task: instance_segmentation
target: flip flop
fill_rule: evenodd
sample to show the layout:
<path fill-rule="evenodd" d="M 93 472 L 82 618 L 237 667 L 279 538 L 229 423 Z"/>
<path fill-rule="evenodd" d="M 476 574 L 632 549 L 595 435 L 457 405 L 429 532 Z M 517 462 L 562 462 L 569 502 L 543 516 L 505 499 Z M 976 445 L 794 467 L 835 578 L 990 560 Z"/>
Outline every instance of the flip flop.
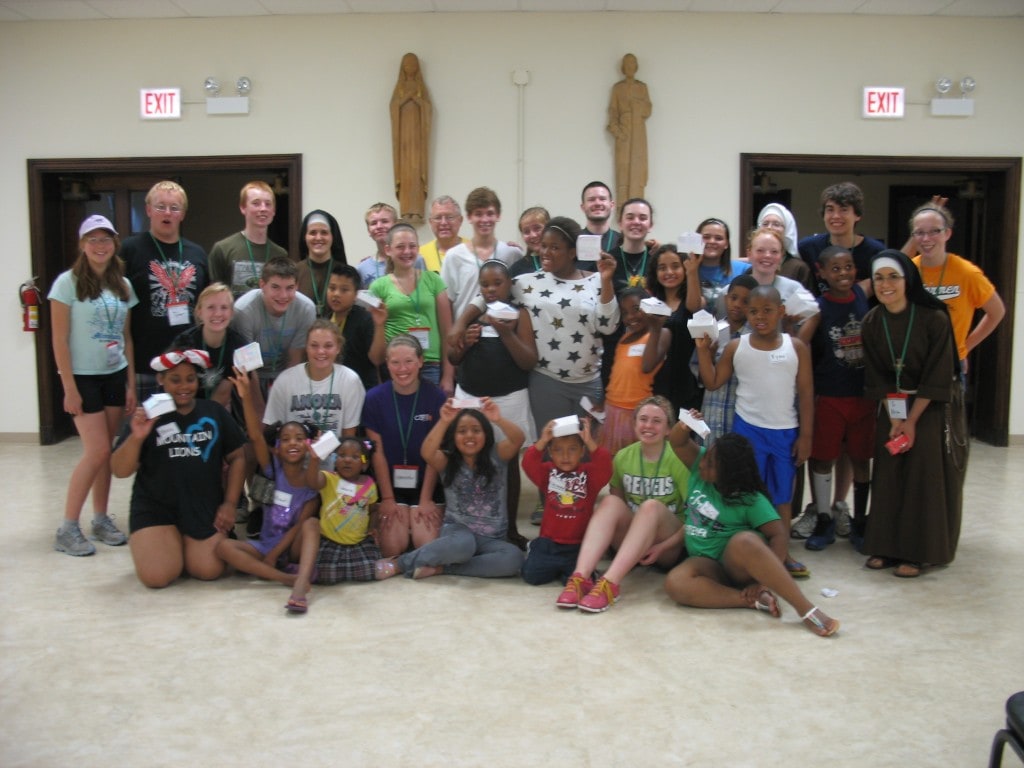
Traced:
<path fill-rule="evenodd" d="M 288 599 L 285 608 L 289 613 L 298 614 L 305 614 L 308 610 L 308 600 L 304 597 L 297 598 L 293 596 Z"/>
<path fill-rule="evenodd" d="M 921 575 L 922 571 L 922 566 L 919 564 L 911 562 L 902 562 L 893 570 L 893 575 L 900 578 L 915 578 Z"/>
<path fill-rule="evenodd" d="M 831 623 L 827 625 L 822 621 L 818 614 L 824 615 L 817 606 L 813 606 L 801 619 L 810 630 L 821 637 L 826 637 L 834 635 L 838 630 L 840 626 L 840 622 L 835 619 L 831 619 Z"/>
<path fill-rule="evenodd" d="M 790 576 L 795 579 L 804 579 L 810 577 L 810 570 L 803 564 L 794 560 L 787 560 L 785 563 L 785 567 Z"/>
<path fill-rule="evenodd" d="M 753 607 L 757 610 L 767 613 L 771 616 L 777 618 L 781 617 L 781 609 L 775 596 L 771 591 L 766 588 L 759 592 Z"/>

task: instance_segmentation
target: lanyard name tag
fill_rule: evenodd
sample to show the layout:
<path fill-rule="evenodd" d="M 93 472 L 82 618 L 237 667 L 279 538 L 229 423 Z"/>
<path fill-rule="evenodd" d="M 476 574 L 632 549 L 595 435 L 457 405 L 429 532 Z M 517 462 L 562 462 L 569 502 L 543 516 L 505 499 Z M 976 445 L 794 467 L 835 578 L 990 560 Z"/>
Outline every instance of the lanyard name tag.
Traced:
<path fill-rule="evenodd" d="M 120 363 L 122 356 L 121 345 L 119 341 L 111 341 L 106 344 L 106 364 L 111 367 L 118 365 Z"/>
<path fill-rule="evenodd" d="M 176 422 L 171 422 L 157 427 L 157 433 L 160 439 L 165 440 L 180 433 L 180 429 Z"/>
<path fill-rule="evenodd" d="M 189 323 L 189 308 L 187 302 L 167 303 L 167 313 L 168 321 L 171 326 L 186 325 Z"/>
<path fill-rule="evenodd" d="M 886 396 L 886 406 L 890 419 L 906 420 L 908 412 L 907 406 L 908 396 L 904 393 L 891 393 Z"/>
<path fill-rule="evenodd" d="M 629 346 L 627 354 L 628 357 L 642 357 L 646 344 L 634 344 Z"/>
<path fill-rule="evenodd" d="M 285 508 L 289 508 L 292 500 L 292 494 L 281 490 L 275 490 L 273 498 L 273 504 Z"/>
<path fill-rule="evenodd" d="M 417 466 L 403 465 L 395 465 L 393 468 L 393 487 L 403 489 L 415 489 L 418 484 L 418 472 L 419 468 Z"/>
<path fill-rule="evenodd" d="M 787 358 L 786 352 L 777 350 L 775 351 L 769 352 L 769 361 L 774 364 L 782 363 L 786 362 Z"/>
<path fill-rule="evenodd" d="M 429 350 L 429 339 L 430 327 L 411 327 L 406 330 L 412 336 L 417 339 L 424 351 Z"/>

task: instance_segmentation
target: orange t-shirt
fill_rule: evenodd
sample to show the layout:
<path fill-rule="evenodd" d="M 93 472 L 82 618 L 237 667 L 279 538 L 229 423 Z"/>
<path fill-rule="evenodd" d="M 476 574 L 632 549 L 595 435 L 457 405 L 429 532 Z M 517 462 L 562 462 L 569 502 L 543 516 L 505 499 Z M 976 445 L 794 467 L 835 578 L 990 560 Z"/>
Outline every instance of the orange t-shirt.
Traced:
<path fill-rule="evenodd" d="M 643 352 L 650 334 L 648 332 L 638 339 L 625 343 L 620 341 L 617 345 L 612 369 L 605 397 L 606 402 L 624 409 L 634 409 L 643 399 L 652 395 L 654 378 L 662 363 L 649 373 L 642 372 L 642 360 Z"/>
<path fill-rule="evenodd" d="M 919 270 L 925 288 L 944 302 L 948 308 L 960 359 L 964 359 L 967 355 L 966 340 L 970 332 L 975 311 L 988 301 L 995 291 L 994 286 L 975 264 L 952 253 L 948 253 L 945 266 L 922 267 L 920 254 L 912 259 Z"/>

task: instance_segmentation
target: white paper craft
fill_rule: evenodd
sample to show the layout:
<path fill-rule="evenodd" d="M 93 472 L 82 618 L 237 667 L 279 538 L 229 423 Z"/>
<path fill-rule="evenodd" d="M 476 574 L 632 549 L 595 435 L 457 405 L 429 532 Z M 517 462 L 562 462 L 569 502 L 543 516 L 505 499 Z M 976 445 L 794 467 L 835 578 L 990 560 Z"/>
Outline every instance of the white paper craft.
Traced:
<path fill-rule="evenodd" d="M 332 430 L 325 430 L 318 439 L 311 444 L 311 448 L 321 461 L 325 459 L 339 447 L 340 441 Z"/>
<path fill-rule="evenodd" d="M 552 433 L 554 437 L 561 437 L 580 433 L 579 417 L 575 416 L 567 416 L 554 419 Z"/>
<path fill-rule="evenodd" d="M 601 247 L 601 235 L 582 234 L 578 236 L 576 246 L 576 258 L 580 261 L 591 261 L 595 262 L 599 260 Z"/>
<path fill-rule="evenodd" d="M 687 409 L 681 409 L 679 413 L 679 420 L 683 422 L 688 428 L 703 439 L 706 439 L 710 434 L 710 428 L 704 420 L 694 418 Z"/>
<path fill-rule="evenodd" d="M 152 395 L 143 402 L 143 408 L 148 419 L 153 419 L 176 410 L 173 398 L 170 394 L 162 393 L 157 393 Z"/>
<path fill-rule="evenodd" d="M 648 315 L 671 316 L 671 309 L 666 303 L 654 297 L 649 297 L 641 300 L 640 305 L 641 310 Z"/>
<path fill-rule="evenodd" d="M 803 288 L 798 288 L 785 302 L 785 311 L 786 315 L 799 317 L 802 319 L 806 319 L 820 313 L 820 309 L 814 296 L 807 290 Z"/>
<path fill-rule="evenodd" d="M 259 369 L 263 366 L 263 361 L 261 351 L 258 342 L 253 342 L 235 350 L 233 358 L 233 365 L 246 373 Z"/>
<path fill-rule="evenodd" d="M 356 295 L 356 303 L 367 308 L 376 308 L 380 306 L 382 302 L 382 300 L 367 290 L 359 290 Z"/>
<path fill-rule="evenodd" d="M 706 335 L 710 336 L 715 341 L 718 337 L 718 322 L 715 317 L 705 310 L 699 310 L 691 319 L 687 321 L 687 327 L 693 339 L 702 339 Z"/>
<path fill-rule="evenodd" d="M 487 304 L 487 313 L 491 318 L 499 320 L 516 320 L 520 314 L 515 308 L 504 302 L 496 301 Z"/>
<path fill-rule="evenodd" d="M 478 397 L 466 396 L 468 397 L 456 398 L 452 398 L 451 406 L 456 409 L 480 409 L 482 406 L 482 400 Z"/>
<path fill-rule="evenodd" d="M 677 244 L 677 248 L 680 254 L 687 254 L 692 253 L 700 255 L 703 254 L 704 248 L 703 238 L 701 234 L 692 232 L 685 232 L 678 236 Z"/>
<path fill-rule="evenodd" d="M 596 419 L 599 423 L 603 423 L 605 419 L 605 415 L 602 411 L 598 411 L 593 403 L 588 396 L 583 396 L 580 401 L 580 406 L 588 413 Z"/>

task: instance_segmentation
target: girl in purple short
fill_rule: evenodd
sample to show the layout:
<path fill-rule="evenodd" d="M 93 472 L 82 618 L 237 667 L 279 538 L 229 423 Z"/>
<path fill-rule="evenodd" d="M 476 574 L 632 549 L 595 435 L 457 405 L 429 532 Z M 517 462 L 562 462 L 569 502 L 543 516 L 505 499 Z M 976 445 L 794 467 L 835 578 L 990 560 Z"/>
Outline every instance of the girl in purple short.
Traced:
<path fill-rule="evenodd" d="M 253 405 L 248 375 L 236 368 L 232 381 L 242 402 L 248 435 L 252 443 L 258 465 L 265 476 L 274 479 L 273 502 L 264 504 L 263 525 L 259 539 L 244 541 L 225 539 L 218 544 L 217 554 L 238 570 L 294 587 L 296 580 L 296 569 L 287 567 L 299 559 L 302 548 L 303 524 L 319 509 L 319 462 L 310 448 L 311 435 L 306 426 L 292 420 L 282 425 L 269 425 L 266 434 Z M 308 606 L 305 594 L 293 595 L 285 606 L 290 613 L 305 613 Z"/>

